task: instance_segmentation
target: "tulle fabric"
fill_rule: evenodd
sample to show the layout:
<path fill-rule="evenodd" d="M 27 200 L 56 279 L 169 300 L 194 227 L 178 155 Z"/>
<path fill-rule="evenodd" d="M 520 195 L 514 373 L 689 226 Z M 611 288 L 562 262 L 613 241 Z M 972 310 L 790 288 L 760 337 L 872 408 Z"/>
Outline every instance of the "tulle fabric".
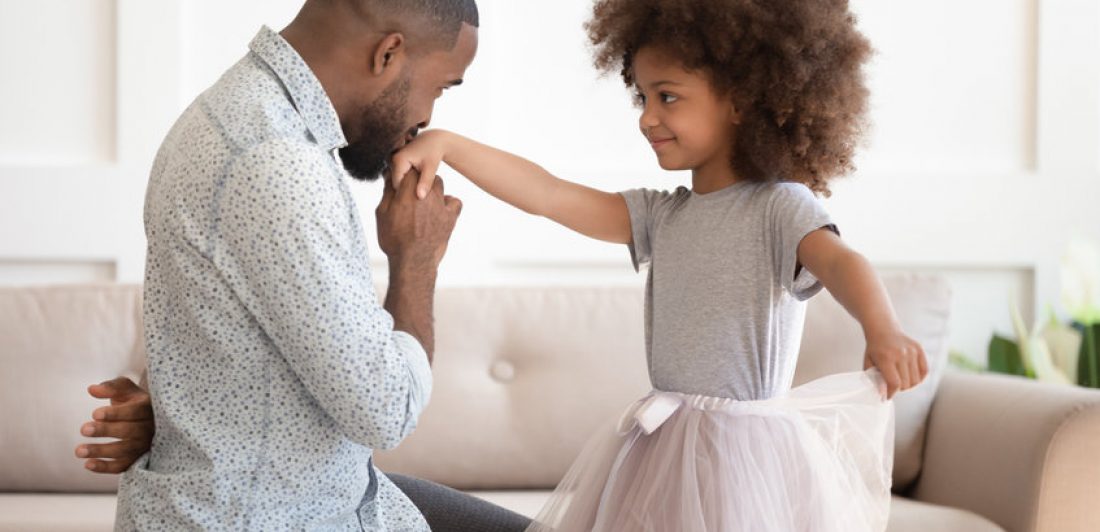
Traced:
<path fill-rule="evenodd" d="M 745 401 L 656 391 L 632 405 L 618 424 L 593 436 L 529 529 L 534 532 L 613 531 L 650 532 L 837 532 L 884 531 L 889 512 L 894 432 L 893 406 L 884 399 L 885 385 L 876 369 L 865 372 L 838 374 L 818 379 L 769 400 Z"/>

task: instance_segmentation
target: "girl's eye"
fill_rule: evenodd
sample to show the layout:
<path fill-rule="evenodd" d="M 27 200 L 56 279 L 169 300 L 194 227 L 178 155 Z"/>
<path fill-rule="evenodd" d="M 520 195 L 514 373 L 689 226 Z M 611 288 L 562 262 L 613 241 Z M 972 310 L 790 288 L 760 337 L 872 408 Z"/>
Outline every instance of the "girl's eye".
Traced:
<path fill-rule="evenodd" d="M 676 102 L 678 99 L 678 97 L 672 94 L 666 93 L 660 93 L 660 99 L 662 103 L 668 104 Z"/>
<path fill-rule="evenodd" d="M 633 95 L 633 101 L 635 105 L 640 107 L 645 105 L 646 99 L 645 95 L 640 92 L 635 92 Z"/>

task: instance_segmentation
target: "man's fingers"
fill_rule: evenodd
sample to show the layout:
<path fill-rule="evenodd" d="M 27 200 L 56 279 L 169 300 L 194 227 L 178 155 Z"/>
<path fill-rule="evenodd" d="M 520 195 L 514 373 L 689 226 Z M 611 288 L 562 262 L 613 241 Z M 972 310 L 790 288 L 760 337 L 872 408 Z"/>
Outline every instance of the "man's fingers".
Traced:
<path fill-rule="evenodd" d="M 411 168 L 405 173 L 404 177 L 400 182 L 397 191 L 397 197 L 405 197 L 415 195 L 415 191 L 421 175 L 415 168 Z"/>
<path fill-rule="evenodd" d="M 928 376 L 929 370 L 927 361 L 927 357 L 926 357 L 922 347 L 918 347 L 918 362 L 922 378 L 922 379 Z"/>
<path fill-rule="evenodd" d="M 406 174 L 413 168 L 413 164 L 408 158 L 395 156 L 391 164 L 391 176 L 392 188 L 397 191 L 406 177 Z"/>
<path fill-rule="evenodd" d="M 385 180 L 382 196 L 376 209 L 376 214 L 387 212 L 395 194 L 396 185 L 392 181 L 393 177 Z"/>
<path fill-rule="evenodd" d="M 459 199 L 453 196 L 445 195 L 444 198 L 444 204 L 447 209 L 453 213 L 456 218 L 460 215 L 463 207 L 463 202 Z"/>
<path fill-rule="evenodd" d="M 137 459 L 104 460 L 90 459 L 85 462 L 85 468 L 92 472 L 104 474 L 119 474 L 127 470 Z"/>
<path fill-rule="evenodd" d="M 88 387 L 88 392 L 94 397 L 101 399 L 109 399 L 116 398 L 127 395 L 136 391 L 144 391 L 131 380 L 125 377 L 117 377 L 117 378 L 97 384 L 92 385 Z"/>
<path fill-rule="evenodd" d="M 148 449 L 148 445 L 144 442 L 133 440 L 120 440 L 120 441 L 102 444 L 83 444 L 77 447 L 76 452 L 76 456 L 80 458 L 109 459 L 125 459 L 132 460 L 137 458 Z"/>
<path fill-rule="evenodd" d="M 116 405 L 97 408 L 92 415 L 93 419 L 97 421 L 141 421 L 153 419 L 153 412 L 151 404 L 147 403 L 142 403 L 138 404 L 130 404 Z"/>
<path fill-rule="evenodd" d="M 148 439 L 153 433 L 153 422 L 152 420 L 143 422 L 127 422 L 123 421 L 113 422 L 93 422 L 85 423 L 81 428 L 81 434 L 86 437 L 102 437 L 122 439 Z"/>

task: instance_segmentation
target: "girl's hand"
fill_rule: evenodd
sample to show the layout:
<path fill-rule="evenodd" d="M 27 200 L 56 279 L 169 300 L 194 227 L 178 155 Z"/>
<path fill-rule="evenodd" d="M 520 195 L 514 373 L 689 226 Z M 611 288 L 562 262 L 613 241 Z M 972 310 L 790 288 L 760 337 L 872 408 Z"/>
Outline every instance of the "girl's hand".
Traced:
<path fill-rule="evenodd" d="M 897 392 L 907 390 L 914 387 L 924 380 L 928 373 L 928 368 L 925 354 L 921 345 L 898 330 L 867 336 L 867 348 L 865 356 L 864 370 L 874 366 L 881 372 L 887 385 L 887 395 L 891 400 Z"/>
<path fill-rule="evenodd" d="M 419 182 L 416 188 L 416 194 L 419 199 L 424 199 L 434 184 L 439 165 L 443 162 L 447 146 L 446 143 L 448 132 L 441 130 L 432 130 L 421 133 L 410 143 L 394 154 L 390 165 L 392 172 L 391 181 L 393 188 L 397 190 L 409 171 L 413 169 L 419 170 Z"/>

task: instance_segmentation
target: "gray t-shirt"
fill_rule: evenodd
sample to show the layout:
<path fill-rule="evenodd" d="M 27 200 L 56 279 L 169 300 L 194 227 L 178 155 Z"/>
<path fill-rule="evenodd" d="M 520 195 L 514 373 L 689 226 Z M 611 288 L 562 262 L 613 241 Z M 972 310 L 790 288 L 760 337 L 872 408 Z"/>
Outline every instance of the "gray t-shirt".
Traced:
<path fill-rule="evenodd" d="M 674 191 L 634 190 L 623 192 L 631 217 L 633 243 L 630 248 L 636 269 L 649 264 L 645 311 L 647 356 L 651 383 L 658 390 L 749 400 L 766 399 L 791 388 L 804 322 L 805 301 L 823 288 L 818 280 L 798 265 L 797 247 L 807 234 L 824 227 L 837 231 L 823 207 L 806 186 L 793 183 L 764 183 L 744 181 L 702 196 L 682 187 Z"/>

